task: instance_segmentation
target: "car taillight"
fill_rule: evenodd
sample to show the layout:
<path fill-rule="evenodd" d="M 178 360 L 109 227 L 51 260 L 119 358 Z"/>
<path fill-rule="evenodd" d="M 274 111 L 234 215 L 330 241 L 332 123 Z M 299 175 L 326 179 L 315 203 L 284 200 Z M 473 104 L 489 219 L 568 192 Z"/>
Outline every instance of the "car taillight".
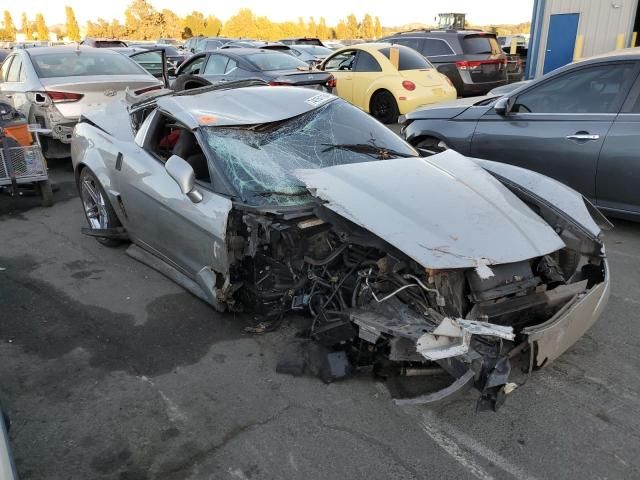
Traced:
<path fill-rule="evenodd" d="M 404 88 L 409 91 L 411 91 L 415 90 L 416 86 L 412 81 L 408 80 L 404 80 L 402 83 L 403 88 Z"/>
<path fill-rule="evenodd" d="M 496 64 L 503 65 L 507 65 L 507 58 L 503 59 L 492 60 L 472 61 L 460 61 L 456 62 L 456 67 L 460 70 L 469 70 L 471 71 L 476 70 L 483 65 Z"/>
<path fill-rule="evenodd" d="M 281 86 L 288 85 L 284 82 L 274 81 L 273 80 L 269 82 L 270 87 L 271 86 Z"/>
<path fill-rule="evenodd" d="M 331 75 L 327 81 L 326 84 L 328 88 L 336 88 L 337 84 L 337 81 L 335 77 Z"/>
<path fill-rule="evenodd" d="M 150 91 L 159 90 L 163 88 L 163 85 L 159 84 L 160 85 L 155 85 L 137 90 L 133 91 L 135 95 L 141 95 L 150 92 Z"/>
<path fill-rule="evenodd" d="M 83 94 L 74 93 L 66 92 L 50 91 L 46 91 L 47 96 L 50 98 L 53 103 L 76 102 L 83 98 Z"/>

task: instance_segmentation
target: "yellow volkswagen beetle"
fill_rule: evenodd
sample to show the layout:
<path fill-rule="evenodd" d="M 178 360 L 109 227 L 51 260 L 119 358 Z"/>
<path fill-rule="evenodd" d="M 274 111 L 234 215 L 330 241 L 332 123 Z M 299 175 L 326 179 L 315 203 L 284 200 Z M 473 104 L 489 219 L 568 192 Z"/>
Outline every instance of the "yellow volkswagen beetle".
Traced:
<path fill-rule="evenodd" d="M 342 48 L 323 61 L 319 68 L 333 74 L 336 80 L 334 93 L 372 115 L 383 123 L 393 123 L 397 121 L 399 114 L 404 114 L 426 105 L 456 99 L 456 90 L 448 77 L 438 72 L 428 60 L 419 53 L 408 47 L 386 43 L 365 43 Z"/>

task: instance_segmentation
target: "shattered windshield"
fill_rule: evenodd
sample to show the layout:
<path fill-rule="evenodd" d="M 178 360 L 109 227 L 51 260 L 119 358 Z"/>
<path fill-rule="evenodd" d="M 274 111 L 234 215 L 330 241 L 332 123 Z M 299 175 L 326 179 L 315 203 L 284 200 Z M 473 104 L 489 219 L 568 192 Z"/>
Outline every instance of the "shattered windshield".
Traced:
<path fill-rule="evenodd" d="M 367 162 L 400 157 L 418 156 L 416 151 L 390 130 L 359 109 L 341 100 L 334 100 L 316 109 L 296 117 L 279 122 L 239 127 L 205 127 L 201 130 L 215 160 L 243 200 L 253 205 L 293 205 L 308 202 L 311 197 L 303 184 L 294 175 L 294 170 L 320 168 L 345 164 Z"/>

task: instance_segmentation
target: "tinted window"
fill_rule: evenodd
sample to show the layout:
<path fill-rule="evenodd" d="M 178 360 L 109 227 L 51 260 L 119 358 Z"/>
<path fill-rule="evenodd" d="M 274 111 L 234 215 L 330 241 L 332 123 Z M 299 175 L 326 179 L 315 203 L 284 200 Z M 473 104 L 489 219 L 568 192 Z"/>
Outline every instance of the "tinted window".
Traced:
<path fill-rule="evenodd" d="M 97 40 L 99 41 L 95 41 L 95 43 L 96 47 L 101 48 L 110 48 L 123 47 L 127 47 L 127 45 L 125 42 L 113 40 L 113 41 L 109 40 L 105 41 L 101 40 Z"/>
<path fill-rule="evenodd" d="M 349 71 L 353 69 L 356 52 L 354 51 L 347 51 L 336 55 L 328 60 L 325 65 L 324 70 L 332 70 Z"/>
<path fill-rule="evenodd" d="M 180 70 L 180 74 L 188 74 L 195 75 L 200 73 L 204 63 L 205 57 L 201 57 L 188 64 Z"/>
<path fill-rule="evenodd" d="M 8 72 L 11 62 L 15 57 L 8 57 L 4 62 L 0 71 L 0 82 L 5 81 L 6 81 Z"/>
<path fill-rule="evenodd" d="M 238 67 L 238 62 L 232 59 L 229 59 L 229 63 L 228 61 L 225 71 L 225 75 L 226 74 L 230 73 Z"/>
<path fill-rule="evenodd" d="M 138 53 L 130 57 L 146 70 L 154 76 L 160 78 L 163 76 L 163 61 L 162 54 L 156 50 L 152 52 Z"/>
<path fill-rule="evenodd" d="M 312 55 L 321 56 L 327 56 L 333 53 L 330 49 L 320 46 L 306 45 L 301 47 L 303 48 L 299 49 L 301 50 Z"/>
<path fill-rule="evenodd" d="M 167 56 L 173 56 L 182 55 L 182 53 L 176 48 L 172 46 L 162 46 Z"/>
<path fill-rule="evenodd" d="M 226 66 L 229 58 L 221 55 L 210 55 L 210 56 L 204 71 L 204 74 L 208 74 L 217 75 L 224 74 Z"/>
<path fill-rule="evenodd" d="M 437 39 L 426 39 L 423 48 L 422 53 L 426 56 L 434 56 L 451 55 L 455 53 L 451 48 L 445 41 Z"/>
<path fill-rule="evenodd" d="M 418 38 L 399 38 L 393 40 L 392 43 L 405 46 L 413 49 L 417 51 L 421 51 L 422 49 L 423 40 Z"/>
<path fill-rule="evenodd" d="M 221 45 L 222 47 L 222 42 L 215 40 L 209 40 L 205 42 L 204 47 L 205 50 L 213 50 L 218 49 Z"/>
<path fill-rule="evenodd" d="M 382 155 L 369 151 L 364 153 L 347 149 L 341 146 L 361 144 L 397 152 L 404 156 L 416 156 L 416 152 L 398 136 L 359 109 L 341 100 L 330 100 L 329 102 L 311 111 L 288 120 L 261 125 L 257 128 L 209 127 L 202 128 L 206 143 L 217 164 L 242 197 L 252 204 L 299 204 L 312 199 L 303 183 L 293 173 L 299 169 L 310 169 L 362 162 L 379 161 Z"/>
<path fill-rule="evenodd" d="M 560 76 L 531 89 L 518 96 L 512 111 L 526 113 L 617 113 L 628 92 L 631 83 L 635 77 L 635 66 L 631 64 L 617 64 L 584 68 Z"/>
<path fill-rule="evenodd" d="M 502 53 L 495 37 L 490 35 L 482 34 L 476 35 L 468 35 L 463 38 L 462 42 L 463 52 L 466 54 L 498 54 Z"/>
<path fill-rule="evenodd" d="M 370 54 L 364 51 L 360 51 L 358 54 L 358 58 L 355 67 L 354 71 L 359 72 L 378 72 L 382 70 L 377 60 Z"/>
<path fill-rule="evenodd" d="M 128 57 L 108 51 L 97 50 L 79 52 L 70 51 L 32 55 L 34 66 L 40 78 L 45 78 L 75 76 L 106 75 L 123 75 L 140 74 L 145 71 Z"/>
<path fill-rule="evenodd" d="M 296 69 L 299 67 L 303 67 L 304 69 L 308 69 L 308 65 L 304 62 L 287 54 L 275 52 L 270 52 L 268 53 L 251 54 L 246 56 L 246 59 L 254 65 L 260 70 L 264 71 L 283 70 Z"/>
<path fill-rule="evenodd" d="M 421 54 L 410 48 L 400 45 L 393 47 L 399 49 L 399 65 L 398 70 L 415 70 L 433 68 L 433 67 Z M 390 57 L 390 48 L 384 48 L 378 51 L 388 58 Z"/>
<path fill-rule="evenodd" d="M 22 65 L 22 60 L 20 57 L 16 56 L 13 61 L 8 71 L 7 78 L 6 82 L 16 82 L 20 81 L 20 72 Z"/>

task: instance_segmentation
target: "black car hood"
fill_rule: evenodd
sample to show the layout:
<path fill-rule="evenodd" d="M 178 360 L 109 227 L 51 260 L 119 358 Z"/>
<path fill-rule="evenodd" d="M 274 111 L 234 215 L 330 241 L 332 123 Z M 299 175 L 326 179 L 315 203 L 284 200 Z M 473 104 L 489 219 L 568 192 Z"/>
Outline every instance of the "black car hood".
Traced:
<path fill-rule="evenodd" d="M 463 98 L 447 102 L 424 107 L 418 109 L 405 115 L 404 116 L 406 120 L 433 119 L 451 119 L 461 114 L 471 107 L 480 103 L 494 97 L 486 96 L 484 97 L 477 97 Z"/>

